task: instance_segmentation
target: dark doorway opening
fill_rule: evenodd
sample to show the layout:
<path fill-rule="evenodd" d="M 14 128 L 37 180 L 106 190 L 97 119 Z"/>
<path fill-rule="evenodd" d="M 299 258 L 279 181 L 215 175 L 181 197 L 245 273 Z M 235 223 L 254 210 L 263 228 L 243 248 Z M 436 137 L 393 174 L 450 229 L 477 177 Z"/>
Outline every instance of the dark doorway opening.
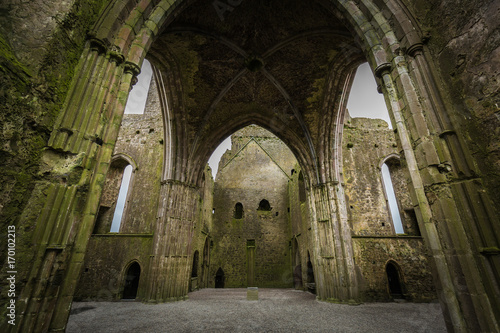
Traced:
<path fill-rule="evenodd" d="M 126 274 L 125 279 L 123 294 L 123 299 L 135 299 L 137 295 L 137 292 L 139 284 L 140 273 L 141 271 L 140 266 L 137 262 L 133 262 L 128 269 Z"/>
<path fill-rule="evenodd" d="M 389 262 L 386 266 L 386 272 L 388 281 L 389 291 L 392 298 L 395 298 L 400 299 L 404 298 L 402 285 L 401 282 L 400 275 L 398 267 L 392 263 Z"/>
<path fill-rule="evenodd" d="M 224 288 L 224 270 L 223 272 L 222 268 L 219 268 L 216 274 L 215 281 L 215 288 Z"/>
<path fill-rule="evenodd" d="M 192 268 L 191 277 L 194 278 L 198 277 L 198 271 L 199 255 L 199 251 L 195 251 L 193 258 L 193 263 Z"/>
<path fill-rule="evenodd" d="M 313 266 L 311 261 L 309 252 L 308 251 L 307 270 L 307 285 L 308 291 L 309 291 L 314 294 L 316 293 L 315 279 L 314 276 Z"/>

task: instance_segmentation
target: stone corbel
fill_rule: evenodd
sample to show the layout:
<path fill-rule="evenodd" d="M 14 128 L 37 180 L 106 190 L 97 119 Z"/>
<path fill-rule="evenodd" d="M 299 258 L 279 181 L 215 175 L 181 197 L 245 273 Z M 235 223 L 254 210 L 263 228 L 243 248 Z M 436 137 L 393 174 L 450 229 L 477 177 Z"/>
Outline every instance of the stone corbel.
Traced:
<path fill-rule="evenodd" d="M 132 76 L 130 90 L 136 84 L 138 80 L 138 76 L 141 72 L 141 68 L 136 64 L 132 62 L 128 61 L 125 61 L 124 64 L 124 72 L 127 74 L 131 74 Z"/>
<path fill-rule="evenodd" d="M 106 53 L 108 48 L 107 44 L 104 41 L 94 37 L 90 37 L 92 38 L 89 38 L 90 48 L 91 50 L 96 51 L 100 54 L 101 53 Z"/>
<path fill-rule="evenodd" d="M 387 63 L 383 63 L 376 67 L 374 73 L 375 71 L 375 76 L 379 78 L 382 78 L 384 74 L 389 73 L 392 67 L 392 66 L 390 63 L 386 62 Z"/>
<path fill-rule="evenodd" d="M 408 48 L 406 52 L 409 56 L 414 58 L 419 55 L 422 55 L 423 53 L 423 45 L 425 45 L 421 42 L 413 44 L 409 47 Z"/>

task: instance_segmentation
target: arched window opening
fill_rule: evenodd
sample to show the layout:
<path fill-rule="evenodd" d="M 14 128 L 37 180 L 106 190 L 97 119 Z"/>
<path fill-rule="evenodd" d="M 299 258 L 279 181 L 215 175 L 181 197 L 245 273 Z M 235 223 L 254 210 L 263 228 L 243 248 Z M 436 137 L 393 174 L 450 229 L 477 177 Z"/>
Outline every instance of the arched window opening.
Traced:
<path fill-rule="evenodd" d="M 120 187 L 118 198 L 116 202 L 116 205 L 111 226 L 110 232 L 119 232 L 126 204 L 126 201 L 133 169 L 132 165 L 127 165 L 124 170 L 122 180 Z"/>
<path fill-rule="evenodd" d="M 302 172 L 301 173 L 300 171 L 298 180 L 299 190 L 299 199 L 301 203 L 305 202 L 306 200 L 306 194 L 304 178 Z"/>
<path fill-rule="evenodd" d="M 224 278 L 225 280 L 224 272 L 221 267 L 217 270 L 215 278 L 215 288 L 224 288 Z"/>
<path fill-rule="evenodd" d="M 137 295 L 137 291 L 138 289 L 141 270 L 140 266 L 137 262 L 133 262 L 129 267 L 125 276 L 123 294 L 122 299 L 135 299 Z"/>
<path fill-rule="evenodd" d="M 200 251 L 196 250 L 193 257 L 192 273 L 191 276 L 193 278 L 198 277 L 198 270 L 199 256 L 199 252 Z"/>
<path fill-rule="evenodd" d="M 243 206 L 240 202 L 236 203 L 234 211 L 234 218 L 237 219 L 242 219 L 243 217 Z"/>
<path fill-rule="evenodd" d="M 132 89 L 129 94 L 126 105 L 125 110 L 125 114 L 144 114 L 144 110 L 145 108 L 152 77 L 152 67 L 148 60 L 145 59 L 141 68 L 141 72 L 137 79 L 137 83 L 133 85 Z"/>
<path fill-rule="evenodd" d="M 402 287 L 400 271 L 398 267 L 394 264 L 394 263 L 390 262 L 386 264 L 386 273 L 387 275 L 389 292 L 392 298 L 396 298 L 399 299 L 404 298 L 403 288 Z"/>
<path fill-rule="evenodd" d="M 396 234 L 404 234 L 403 223 L 402 225 L 401 217 L 398 206 L 398 204 L 390 174 L 389 168 L 385 162 L 382 166 L 382 179 L 383 179 L 387 202 L 394 228 Z"/>
<path fill-rule="evenodd" d="M 264 199 L 260 201 L 259 206 L 257 210 L 264 211 L 271 211 L 272 209 L 269 202 L 265 199 Z"/>
<path fill-rule="evenodd" d="M 108 170 L 100 201 L 99 209 L 93 231 L 94 234 L 102 234 L 110 232 L 115 213 L 118 203 L 118 199 L 121 190 L 123 191 L 129 187 L 131 182 L 133 166 L 133 161 L 128 160 L 122 156 L 118 155 L 114 157 L 114 158 Z M 118 232 L 120 228 L 120 220 L 117 226 L 113 226 L 113 232 Z M 121 212 L 122 216 L 125 207 L 122 207 Z M 126 182 L 125 186 L 121 184 Z M 128 165 L 130 169 L 126 169 Z M 123 199 L 119 202 L 122 203 Z"/>

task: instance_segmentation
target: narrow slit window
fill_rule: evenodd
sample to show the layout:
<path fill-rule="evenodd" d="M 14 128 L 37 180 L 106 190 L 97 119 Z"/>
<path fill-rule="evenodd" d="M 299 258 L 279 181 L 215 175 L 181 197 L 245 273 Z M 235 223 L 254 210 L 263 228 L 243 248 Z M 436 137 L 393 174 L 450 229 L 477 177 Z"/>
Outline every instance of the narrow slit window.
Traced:
<path fill-rule="evenodd" d="M 265 199 L 264 199 L 260 201 L 259 205 L 258 210 L 263 211 L 271 211 L 272 209 L 272 208 L 269 202 Z"/>
<path fill-rule="evenodd" d="M 382 177 L 386 193 L 387 202 L 390 213 L 396 234 L 404 234 L 404 231 L 399 210 L 397 201 L 392 182 L 390 173 L 389 168 L 385 162 L 382 166 Z"/>
<path fill-rule="evenodd" d="M 133 168 L 131 164 L 125 167 L 123 175 L 119 193 L 113 218 L 111 226 L 110 232 L 119 232 L 122 219 L 125 207 L 130 181 L 132 174 L 132 170 Z"/>
<path fill-rule="evenodd" d="M 243 217 L 243 206 L 240 202 L 236 203 L 234 211 L 234 218 L 237 219 L 242 219 Z"/>

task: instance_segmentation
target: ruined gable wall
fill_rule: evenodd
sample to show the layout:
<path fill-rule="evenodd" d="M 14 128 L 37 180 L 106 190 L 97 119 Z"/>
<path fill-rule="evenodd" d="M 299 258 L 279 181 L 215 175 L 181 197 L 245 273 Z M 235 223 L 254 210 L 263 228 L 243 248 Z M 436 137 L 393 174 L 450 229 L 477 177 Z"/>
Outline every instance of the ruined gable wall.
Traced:
<path fill-rule="evenodd" d="M 122 222 L 121 233 L 152 233 L 157 212 L 164 152 L 164 135 L 162 113 L 155 79 L 152 78 L 144 114 L 126 114 L 123 119 L 113 155 L 125 154 L 131 157 L 137 164 L 129 191 L 130 191 L 126 215 Z"/>
<path fill-rule="evenodd" d="M 214 191 L 214 230 L 213 237 L 214 245 L 211 263 L 211 273 L 213 277 L 220 266 L 224 270 L 226 278 L 225 287 L 247 287 L 247 240 L 255 240 L 255 285 L 259 287 L 292 287 L 290 253 L 290 230 L 288 216 L 288 198 L 287 187 L 288 177 L 255 142 L 251 141 L 242 151 L 235 155 L 248 141 L 250 135 L 244 131 L 239 138 L 240 131 L 233 136 L 233 148 L 222 160 Z M 292 152 L 283 149 L 284 144 L 275 137 L 268 134 L 264 137 L 255 138 L 274 158 L 284 160 L 293 158 Z M 243 203 L 244 214 L 242 219 L 234 219 L 234 209 L 237 202 Z M 267 199 L 272 207 L 271 211 L 257 211 L 261 199 Z M 223 167 L 223 161 L 228 161 L 228 155 L 235 158 Z"/>

